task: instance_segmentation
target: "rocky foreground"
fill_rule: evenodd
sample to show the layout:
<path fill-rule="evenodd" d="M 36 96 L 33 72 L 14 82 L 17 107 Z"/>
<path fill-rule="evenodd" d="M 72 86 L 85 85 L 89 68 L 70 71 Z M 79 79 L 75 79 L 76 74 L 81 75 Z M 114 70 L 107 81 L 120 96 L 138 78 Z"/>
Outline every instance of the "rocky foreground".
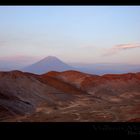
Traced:
<path fill-rule="evenodd" d="M 9 122 L 68 122 L 66 121 L 73 122 L 129 122 L 140 121 L 140 73 L 114 74 L 109 74 L 101 76 L 88 74 L 75 71 L 71 71 L 57 72 L 53 71 L 42 75 L 38 75 L 30 73 L 26 73 L 19 71 L 11 71 L 9 72 L 0 72 L 0 121 Z"/>

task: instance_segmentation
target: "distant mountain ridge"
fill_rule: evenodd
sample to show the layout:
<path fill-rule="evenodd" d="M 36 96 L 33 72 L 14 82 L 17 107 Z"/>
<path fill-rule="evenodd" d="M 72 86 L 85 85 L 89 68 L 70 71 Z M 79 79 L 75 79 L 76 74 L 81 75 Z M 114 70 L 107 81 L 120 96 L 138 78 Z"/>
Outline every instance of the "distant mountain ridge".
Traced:
<path fill-rule="evenodd" d="M 50 71 L 56 71 L 60 72 L 70 70 L 74 70 L 86 73 L 97 75 L 110 74 L 114 74 L 131 73 L 139 72 L 140 70 L 140 65 L 138 64 L 134 64 L 116 63 L 68 63 L 68 62 L 66 63 L 54 56 L 49 56 L 39 61 L 35 62 L 35 60 L 31 62 L 30 58 L 26 59 L 25 58 L 26 62 L 23 61 L 23 59 L 20 63 L 18 60 L 16 64 L 16 61 L 9 61 L 11 60 L 5 61 L 0 61 L 0 71 L 4 71 L 19 70 L 24 72 L 28 72 L 36 74 L 43 74 Z M 30 63 L 27 64 L 28 60 Z"/>
<path fill-rule="evenodd" d="M 129 73 L 133 72 L 131 73 L 139 72 L 140 70 L 140 65 L 136 64 L 135 65 L 133 64 L 129 64 L 113 63 L 101 63 L 81 64 L 83 63 L 79 64 L 81 63 L 77 64 L 79 63 L 74 64 L 74 63 L 72 64 L 71 62 L 71 66 L 75 67 L 79 71 L 91 74 L 103 75 L 104 74 L 116 74 Z"/>
<path fill-rule="evenodd" d="M 22 69 L 22 71 L 27 72 L 29 72 L 37 74 L 41 74 L 51 71 L 57 71 L 59 72 L 69 70 L 76 69 L 74 68 L 71 66 L 70 66 L 62 61 L 56 57 L 52 56 L 47 56 L 49 57 L 46 57 L 43 59 L 37 62 Z"/>

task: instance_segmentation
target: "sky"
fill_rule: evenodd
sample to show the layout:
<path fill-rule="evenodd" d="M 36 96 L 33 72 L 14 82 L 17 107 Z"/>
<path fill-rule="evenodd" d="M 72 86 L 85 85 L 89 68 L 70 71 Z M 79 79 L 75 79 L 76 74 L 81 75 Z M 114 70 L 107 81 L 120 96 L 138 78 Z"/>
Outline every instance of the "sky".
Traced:
<path fill-rule="evenodd" d="M 47 56 L 55 56 L 66 62 L 101 63 L 119 63 L 136 64 L 140 64 L 140 6 L 0 6 L 0 61 L 13 61 L 19 63 L 31 63 L 43 58 Z"/>

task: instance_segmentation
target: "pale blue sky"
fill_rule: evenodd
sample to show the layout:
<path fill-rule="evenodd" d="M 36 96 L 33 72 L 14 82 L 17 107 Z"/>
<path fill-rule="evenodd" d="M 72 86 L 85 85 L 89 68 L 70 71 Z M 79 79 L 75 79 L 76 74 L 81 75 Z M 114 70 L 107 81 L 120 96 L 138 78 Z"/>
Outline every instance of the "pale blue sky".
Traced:
<path fill-rule="evenodd" d="M 77 62 L 96 63 L 101 62 L 125 63 L 140 64 L 139 59 L 140 61 L 140 6 L 0 6 L 0 58 L 15 59 L 20 57 L 24 57 L 28 58 L 33 57 L 31 58 L 35 60 L 51 55 L 58 57 L 66 62 Z M 123 48 L 116 50 L 116 46 L 121 44 L 126 45 L 127 49 Z"/>

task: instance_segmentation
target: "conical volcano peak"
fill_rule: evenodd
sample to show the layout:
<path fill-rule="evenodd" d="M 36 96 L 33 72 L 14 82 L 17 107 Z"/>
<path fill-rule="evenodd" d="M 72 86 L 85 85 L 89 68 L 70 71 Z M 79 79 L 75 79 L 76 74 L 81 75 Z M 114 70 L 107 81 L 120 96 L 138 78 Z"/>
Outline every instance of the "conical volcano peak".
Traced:
<path fill-rule="evenodd" d="M 65 63 L 56 57 L 54 56 L 49 56 L 45 57 L 44 59 L 42 59 L 39 61 L 23 69 L 23 71 L 28 72 L 34 73 L 37 74 L 41 74 L 46 73 L 50 71 L 59 71 L 57 72 L 62 71 L 70 70 L 74 69 L 74 68 Z"/>
<path fill-rule="evenodd" d="M 48 56 L 43 59 L 59 59 L 57 57 L 53 56 Z"/>
<path fill-rule="evenodd" d="M 54 56 L 48 56 L 43 59 L 40 61 L 61 61 L 61 60 Z"/>

